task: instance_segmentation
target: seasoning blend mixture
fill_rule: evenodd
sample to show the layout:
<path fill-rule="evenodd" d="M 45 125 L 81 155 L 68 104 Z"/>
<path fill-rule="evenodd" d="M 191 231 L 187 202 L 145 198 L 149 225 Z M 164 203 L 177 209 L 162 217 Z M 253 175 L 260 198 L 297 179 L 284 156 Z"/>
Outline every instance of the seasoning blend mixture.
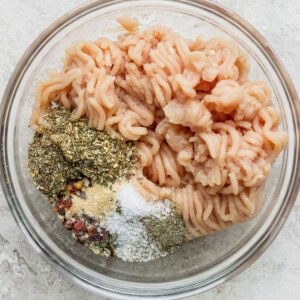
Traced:
<path fill-rule="evenodd" d="M 47 126 L 35 134 L 28 151 L 28 164 L 33 180 L 37 187 L 53 205 L 53 211 L 57 213 L 65 228 L 71 231 L 74 239 L 98 255 L 109 256 L 116 256 L 125 261 L 147 262 L 165 255 L 184 242 L 185 228 L 183 220 L 176 213 L 170 201 L 149 202 L 144 199 L 131 182 L 131 177 L 135 175 L 135 170 L 140 166 L 134 142 L 127 142 L 113 138 L 105 132 L 89 127 L 88 118 L 74 119 L 69 111 L 64 108 L 55 106 L 51 108 L 47 117 Z"/>
<path fill-rule="evenodd" d="M 183 243 L 184 239 L 184 224 L 180 217 L 176 215 L 169 201 L 148 202 L 142 197 L 131 183 L 127 183 L 121 187 L 117 195 L 117 209 L 111 213 L 107 219 L 101 224 L 111 232 L 118 236 L 118 247 L 116 250 L 116 255 L 126 261 L 136 261 L 145 262 L 167 255 L 167 253 L 172 251 L 175 246 Z"/>

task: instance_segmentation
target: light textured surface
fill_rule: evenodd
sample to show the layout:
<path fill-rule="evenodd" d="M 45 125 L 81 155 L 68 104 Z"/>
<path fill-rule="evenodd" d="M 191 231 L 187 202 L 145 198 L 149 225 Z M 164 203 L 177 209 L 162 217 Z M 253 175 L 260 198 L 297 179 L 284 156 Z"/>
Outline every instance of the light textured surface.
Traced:
<path fill-rule="evenodd" d="M 76 286 L 61 275 L 38 256 L 25 240 L 14 221 L 5 202 L 3 195 L 0 189 L 0 299 L 7 299 L 87 299 L 102 299 Z M 300 200 L 299 198 L 284 228 L 268 250 L 264 253 L 260 259 L 235 279 L 221 286 L 202 295 L 193 297 L 192 299 L 246 299 L 287 299 L 300 299 Z M 10 75 L 22 54 L 38 34 L 59 16 L 71 9 L 86 2 L 85 0 L 43 0 L 0 0 L 1 7 L 0 12 L 0 98 Z M 282 60 L 300 93 L 300 0 L 270 0 L 262 1 L 218 0 L 217 2 L 233 10 L 255 26 L 266 38 Z"/>

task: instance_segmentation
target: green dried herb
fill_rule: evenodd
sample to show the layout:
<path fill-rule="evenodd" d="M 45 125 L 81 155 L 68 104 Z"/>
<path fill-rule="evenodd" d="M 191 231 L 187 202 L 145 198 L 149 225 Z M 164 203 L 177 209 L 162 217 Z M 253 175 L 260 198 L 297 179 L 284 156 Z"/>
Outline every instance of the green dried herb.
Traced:
<path fill-rule="evenodd" d="M 116 179 L 131 175 L 132 169 L 136 167 L 138 161 L 137 157 L 137 153 L 134 142 L 126 142 L 122 140 L 111 137 L 107 132 L 98 130 L 89 126 L 87 118 L 82 118 L 78 120 L 74 119 L 71 113 L 64 108 L 59 107 L 50 109 L 47 120 L 49 126 L 40 133 L 36 133 L 29 147 L 28 156 L 28 165 L 34 181 L 38 188 L 52 201 L 57 194 L 63 191 L 68 181 L 85 177 L 90 179 L 94 182 L 104 185 L 114 182 Z"/>
<path fill-rule="evenodd" d="M 184 222 L 181 217 L 174 212 L 171 213 L 171 214 L 163 218 L 147 217 L 143 219 L 143 222 L 149 235 L 160 245 L 162 250 L 167 251 L 171 251 L 177 246 L 181 245 L 185 240 L 185 227 Z"/>
<path fill-rule="evenodd" d="M 116 210 L 117 213 L 121 215 L 122 214 L 122 210 L 121 206 L 118 205 L 115 210 Z"/>
<path fill-rule="evenodd" d="M 44 134 L 36 133 L 28 150 L 28 164 L 32 178 L 38 189 L 45 194 L 50 201 L 53 202 L 57 195 L 65 189 L 68 180 L 76 179 L 81 177 L 79 170 L 75 168 L 65 159 L 61 150 L 58 146 L 52 143 L 48 135 Z"/>

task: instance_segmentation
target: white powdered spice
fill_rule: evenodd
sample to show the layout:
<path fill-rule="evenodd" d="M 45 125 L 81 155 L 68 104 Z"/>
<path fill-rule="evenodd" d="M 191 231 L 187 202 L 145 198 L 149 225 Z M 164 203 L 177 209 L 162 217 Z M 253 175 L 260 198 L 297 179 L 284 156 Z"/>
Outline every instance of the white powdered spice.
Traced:
<path fill-rule="evenodd" d="M 146 201 L 145 199 L 136 189 L 131 183 L 122 186 L 117 195 L 117 201 L 121 208 L 124 215 L 128 217 L 144 217 L 148 216 L 159 217 L 170 214 L 171 212 L 170 201 L 166 200 L 167 201 L 158 201 L 154 202 Z"/>
<path fill-rule="evenodd" d="M 112 233 L 116 233 L 118 236 L 117 241 L 118 245 L 115 251 L 117 257 L 118 257 L 125 261 L 129 261 L 146 262 L 166 255 L 168 252 L 161 251 L 157 243 L 148 236 L 147 231 L 141 220 L 142 218 L 151 216 L 160 218 L 169 215 L 171 211 L 170 201 L 147 202 L 138 192 L 131 183 L 122 186 L 117 195 L 117 203 L 118 209 L 111 213 L 105 221 L 100 225 L 106 228 Z"/>

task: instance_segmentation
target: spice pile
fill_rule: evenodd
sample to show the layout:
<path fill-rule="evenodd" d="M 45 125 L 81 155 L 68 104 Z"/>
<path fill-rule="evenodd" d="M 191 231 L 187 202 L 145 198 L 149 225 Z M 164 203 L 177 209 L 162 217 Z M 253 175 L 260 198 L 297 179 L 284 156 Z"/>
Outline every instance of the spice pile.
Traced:
<path fill-rule="evenodd" d="M 166 255 L 176 247 L 184 242 L 185 227 L 183 221 L 176 213 L 169 201 L 147 202 L 129 181 L 138 165 L 138 157 L 134 142 L 127 142 L 113 138 L 104 131 L 99 131 L 89 127 L 87 118 L 75 120 L 70 112 L 63 108 L 57 107 L 51 109 L 48 115 L 47 126 L 40 132 L 35 134 L 28 151 L 28 164 L 33 180 L 37 187 L 53 205 L 53 210 L 68 230 L 72 231 L 72 238 L 98 255 L 109 256 L 116 256 L 125 261 L 147 262 Z"/>
<path fill-rule="evenodd" d="M 117 247 L 115 251 L 118 257 L 125 261 L 129 261 L 146 262 L 166 255 L 173 250 L 175 246 L 183 243 L 185 230 L 184 224 L 180 217 L 174 212 L 169 201 L 147 202 L 137 191 L 132 184 L 128 183 L 121 187 L 117 195 L 117 207 L 113 213 L 101 224 L 111 232 L 117 235 Z"/>
<path fill-rule="evenodd" d="M 50 109 L 47 120 L 49 125 L 40 133 L 35 133 L 33 140 L 28 149 L 28 165 L 33 179 L 38 189 L 46 195 L 50 201 L 54 201 L 59 193 L 63 193 L 67 184 L 70 180 L 74 180 L 82 178 L 89 178 L 93 182 L 105 185 L 112 183 L 118 179 L 123 177 L 130 176 L 132 171 L 137 166 L 138 160 L 134 142 L 127 142 L 111 137 L 108 133 L 89 127 L 87 118 L 82 118 L 78 120 L 74 119 L 69 111 L 60 107 Z"/>
<path fill-rule="evenodd" d="M 106 256 L 113 256 L 116 245 L 116 235 L 112 234 L 106 229 L 100 226 L 101 216 L 105 216 L 104 212 L 99 216 L 95 216 L 95 213 L 91 215 L 87 214 L 94 210 L 89 206 L 89 196 L 93 195 L 94 187 L 89 187 L 89 180 L 81 181 L 81 180 L 68 185 L 66 194 L 62 197 L 59 198 L 53 206 L 53 211 L 57 213 L 64 226 L 69 230 L 72 230 L 72 237 L 78 242 L 88 248 L 96 254 Z M 78 208 L 74 207 L 74 199 L 76 199 Z M 84 207 L 90 207 L 88 213 L 85 212 Z M 105 206 L 105 201 L 100 202 Z M 86 188 L 86 192 L 82 190 Z"/>
<path fill-rule="evenodd" d="M 72 204 L 71 211 L 78 214 L 83 213 L 92 217 L 101 219 L 106 217 L 105 216 L 113 210 L 115 201 L 116 193 L 116 189 L 115 185 L 111 185 L 107 187 L 99 184 L 95 184 L 85 190 L 84 195 L 84 199 L 81 194 L 72 196 Z"/>

